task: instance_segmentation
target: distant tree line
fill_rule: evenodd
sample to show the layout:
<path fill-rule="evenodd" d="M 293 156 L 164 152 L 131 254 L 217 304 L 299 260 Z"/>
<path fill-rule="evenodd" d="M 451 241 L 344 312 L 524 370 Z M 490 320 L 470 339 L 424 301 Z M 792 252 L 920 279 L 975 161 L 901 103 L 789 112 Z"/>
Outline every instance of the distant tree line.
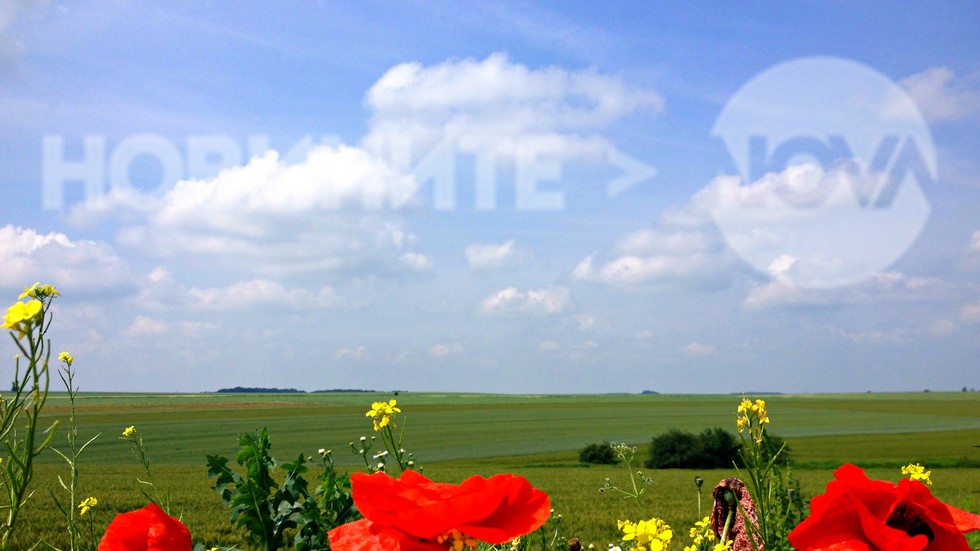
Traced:
<path fill-rule="evenodd" d="M 285 388 L 263 387 L 245 387 L 237 386 L 232 388 L 223 388 L 216 391 L 219 393 L 301 393 L 302 391 L 292 388 L 284 389 Z"/>
<path fill-rule="evenodd" d="M 293 388 L 259 387 L 247 387 L 237 386 L 232 388 L 223 388 L 216 391 L 218 393 L 305 393 L 307 392 Z M 378 392 L 374 390 L 360 389 L 328 389 L 326 390 L 316 390 L 311 392 L 316 393 L 341 393 L 345 392 L 356 393 L 361 393 Z"/>

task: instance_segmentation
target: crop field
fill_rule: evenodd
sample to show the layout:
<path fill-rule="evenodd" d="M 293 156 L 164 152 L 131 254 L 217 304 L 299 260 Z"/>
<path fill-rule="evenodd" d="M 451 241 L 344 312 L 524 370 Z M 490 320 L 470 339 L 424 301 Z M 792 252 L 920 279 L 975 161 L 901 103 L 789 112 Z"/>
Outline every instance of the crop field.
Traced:
<path fill-rule="evenodd" d="M 447 394 L 401 392 L 397 397 L 405 448 L 414 453 L 428 477 L 454 483 L 474 474 L 517 472 L 550 494 L 558 523 L 550 527 L 559 538 L 576 536 L 600 549 L 617 540 L 616 518 L 660 516 L 674 527 L 680 541 L 699 513 L 694 475 L 705 478 L 703 514 L 714 482 L 736 473 L 732 470 L 698 472 L 683 470 L 643 471 L 655 481 L 644 493 L 642 514 L 634 503 L 597 490 L 606 478 L 625 486 L 628 472 L 621 466 L 587 466 L 578 462 L 578 450 L 593 442 L 626 442 L 639 447 L 637 462 L 645 461 L 651 438 L 672 428 L 696 432 L 717 426 L 734 431 L 734 413 L 741 396 L 593 395 L 519 395 Z M 206 476 L 205 455 L 221 454 L 234 460 L 238 434 L 267 427 L 272 439 L 274 457 L 285 463 L 300 455 L 315 456 L 318 448 L 331 449 L 338 463 L 353 470 L 364 469 L 347 444 L 372 435 L 371 422 L 364 416 L 372 401 L 392 399 L 389 393 L 241 394 L 92 394 L 81 395 L 77 415 L 81 439 L 99 436 L 81 457 L 81 493 L 99 498 L 99 506 L 87 517 L 98 534 L 117 512 L 144 506 L 139 478 L 145 478 L 127 443 L 119 438 L 125 427 L 135 425 L 147 443 L 157 489 L 170 496 L 171 512 L 180 514 L 198 543 L 249 548 L 228 521 L 228 514 Z M 804 495 L 821 494 L 836 465 L 849 461 L 867 468 L 871 477 L 898 480 L 900 467 L 915 461 L 933 469 L 934 493 L 942 500 L 976 512 L 980 506 L 980 393 L 913 393 L 905 394 L 799 395 L 766 395 L 772 423 L 769 430 L 787 440 Z M 20 541 L 33 542 L 42 537 L 55 544 L 61 543 L 60 522 L 48 492 L 58 492 L 57 477 L 68 470 L 56 455 L 48 454 L 36 477 L 38 489 L 26 517 Z M 53 418 L 68 414 L 65 397 L 53 394 L 47 411 Z"/>

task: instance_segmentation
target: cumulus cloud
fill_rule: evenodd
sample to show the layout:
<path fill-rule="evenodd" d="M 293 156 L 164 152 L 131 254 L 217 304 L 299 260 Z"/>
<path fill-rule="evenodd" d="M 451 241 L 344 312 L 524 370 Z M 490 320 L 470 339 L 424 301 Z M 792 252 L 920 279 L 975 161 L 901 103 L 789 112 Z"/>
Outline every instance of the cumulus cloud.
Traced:
<path fill-rule="evenodd" d="M 703 356 L 712 354 L 715 350 L 713 346 L 697 342 L 698 341 L 693 341 L 683 347 L 682 350 L 685 354 L 692 356 Z"/>
<path fill-rule="evenodd" d="M 123 330 L 123 334 L 130 337 L 149 336 L 166 334 L 169 330 L 169 324 L 163 320 L 141 315 L 137 315 L 133 320 L 128 327 Z"/>
<path fill-rule="evenodd" d="M 463 350 L 463 346 L 458 343 L 450 343 L 448 344 L 437 344 L 432 346 L 427 350 L 427 354 L 431 357 L 440 358 L 461 353 Z"/>
<path fill-rule="evenodd" d="M 0 285 L 18 287 L 40 280 L 56 285 L 63 290 L 77 294 L 105 292 L 111 290 L 117 291 L 130 285 L 128 266 L 116 253 L 112 246 L 103 242 L 70 239 L 66 234 L 55 232 L 42 234 L 32 229 L 7 225 L 0 228 L 0 276 Z"/>
<path fill-rule="evenodd" d="M 697 285 L 716 281 L 725 267 L 730 261 L 714 232 L 707 224 L 682 228 L 671 227 L 671 223 L 663 223 L 658 228 L 638 230 L 622 237 L 601 260 L 597 252 L 581 260 L 572 271 L 573 279 L 619 286 L 633 286 L 654 283 Z"/>
<path fill-rule="evenodd" d="M 434 266 L 432 259 L 425 255 L 414 252 L 407 252 L 402 254 L 398 257 L 402 264 L 411 270 L 417 272 L 423 272 L 431 270 Z"/>
<path fill-rule="evenodd" d="M 243 310 L 259 306 L 275 305 L 276 309 L 328 308 L 337 306 L 341 301 L 333 287 L 325 286 L 309 288 L 284 284 L 273 279 L 255 278 L 237 281 L 224 285 L 206 287 L 186 286 L 174 280 L 168 268 L 158 265 L 139 280 L 137 303 L 142 309 L 156 311 L 197 311 L 204 310 L 227 311 Z"/>
<path fill-rule="evenodd" d="M 293 308 L 330 306 L 336 303 L 336 295 L 331 287 L 323 287 L 315 292 L 300 288 L 286 288 L 280 282 L 264 279 L 253 279 L 235 283 L 225 287 L 191 288 L 187 290 L 188 303 L 192 306 L 205 309 L 230 310 L 246 309 L 259 304 L 275 304 L 286 305 Z"/>
<path fill-rule="evenodd" d="M 427 270 L 428 259 L 411 250 L 415 237 L 405 230 L 393 211 L 411 202 L 417 188 L 414 176 L 402 174 L 360 148 L 327 145 L 312 148 L 304 161 L 292 165 L 281 161 L 275 150 L 254 158 L 246 165 L 225 170 L 210 180 L 182 180 L 157 199 L 109 194 L 77 206 L 72 218 L 86 219 L 138 208 L 146 223 L 127 226 L 117 235 L 120 244 L 164 256 L 185 253 L 223 258 L 262 273 L 274 275 L 356 270 L 366 267 L 376 273 Z"/>
<path fill-rule="evenodd" d="M 953 321 L 948 319 L 936 319 L 929 325 L 928 330 L 929 334 L 936 336 L 947 336 L 956 332 L 958 328 L 957 324 Z"/>
<path fill-rule="evenodd" d="M 969 322 L 980 322 L 980 300 L 979 302 L 964 305 L 960 311 L 960 316 L 961 320 Z"/>
<path fill-rule="evenodd" d="M 540 343 L 538 347 L 539 351 L 544 352 L 549 352 L 557 350 L 559 348 L 559 344 L 556 341 L 548 339 L 550 340 L 545 340 Z"/>
<path fill-rule="evenodd" d="M 533 69 L 510 61 L 505 54 L 495 53 L 480 61 L 469 58 L 452 60 L 428 68 L 417 62 L 400 64 L 387 71 L 368 91 L 366 101 L 378 117 L 386 120 L 424 116 L 444 123 L 459 122 L 461 118 L 482 122 L 503 121 L 513 127 L 581 128 L 607 124 L 638 110 L 660 111 L 663 106 L 663 97 L 657 92 L 632 88 L 617 78 L 602 75 L 594 70 L 571 71 L 556 67 Z"/>
<path fill-rule="evenodd" d="M 602 137 L 585 135 L 585 130 L 606 125 L 636 112 L 657 113 L 663 108 L 663 98 L 658 92 L 629 86 L 621 79 L 589 69 L 574 71 L 556 67 L 532 68 L 510 61 L 505 54 L 495 53 L 482 60 L 454 59 L 429 67 L 416 62 L 397 65 L 384 74 L 366 94 L 366 103 L 373 113 L 370 132 L 363 143 L 371 151 L 386 151 L 404 165 L 432 153 L 437 144 L 447 145 L 456 150 L 480 155 L 512 156 L 531 151 L 554 158 L 603 160 L 611 147 Z"/>
<path fill-rule="evenodd" d="M 885 330 L 881 329 L 864 331 L 851 331 L 836 327 L 831 327 L 830 330 L 839 337 L 843 338 L 857 344 L 881 345 L 892 344 L 900 344 L 909 340 L 910 333 L 909 329 L 899 328 Z"/>
<path fill-rule="evenodd" d="M 42 6 L 45 2 L 41 0 L 6 0 L 0 3 L 0 72 L 16 65 L 20 60 L 25 50 L 24 43 L 10 32 L 17 19 L 27 12 Z"/>
<path fill-rule="evenodd" d="M 368 351 L 364 346 L 359 346 L 355 348 L 350 348 L 346 347 L 338 349 L 334 354 L 334 357 L 338 359 L 357 360 L 365 359 L 368 355 Z"/>
<path fill-rule="evenodd" d="M 933 122 L 956 120 L 980 115 L 980 88 L 976 82 L 968 83 L 957 77 L 949 67 L 934 67 L 902 79 L 899 83 L 916 104 L 924 117 Z"/>
<path fill-rule="evenodd" d="M 980 229 L 973 232 L 971 237 L 969 249 L 972 252 L 980 253 Z"/>
<path fill-rule="evenodd" d="M 947 286 L 937 279 L 908 276 L 899 272 L 893 271 L 876 274 L 859 284 L 831 289 L 811 289 L 798 286 L 786 274 L 792 271 L 795 261 L 791 256 L 787 255 L 774 263 L 772 269 L 773 277 L 771 281 L 753 286 L 743 302 L 743 306 L 749 310 L 755 310 L 806 305 L 847 304 L 864 304 L 882 301 L 911 300 L 934 298 L 945 292 Z"/>
<path fill-rule="evenodd" d="M 518 255 L 514 240 L 509 240 L 501 244 L 471 244 L 465 248 L 465 254 L 469 268 L 476 271 L 485 271 L 512 266 L 517 262 Z"/>
<path fill-rule="evenodd" d="M 785 279 L 806 288 L 826 288 L 857 283 L 888 267 L 904 254 L 918 236 L 928 218 L 930 208 L 920 186 L 904 183 L 898 190 L 890 187 L 890 181 L 873 171 L 864 171 L 857 160 L 853 166 L 828 169 L 809 163 L 790 166 L 781 172 L 767 174 L 755 182 L 745 183 L 738 177 L 722 175 L 694 195 L 687 208 L 691 213 L 709 213 L 729 247 L 759 272 L 770 272 L 774 261 L 787 254 L 796 259 L 791 269 L 782 274 Z"/>
<path fill-rule="evenodd" d="M 519 291 L 514 287 L 509 287 L 494 293 L 481 302 L 479 309 L 480 313 L 489 315 L 500 314 L 511 314 L 541 316 L 548 316 L 564 314 L 572 309 L 573 305 L 569 289 L 564 287 L 534 290 L 523 292 Z"/>

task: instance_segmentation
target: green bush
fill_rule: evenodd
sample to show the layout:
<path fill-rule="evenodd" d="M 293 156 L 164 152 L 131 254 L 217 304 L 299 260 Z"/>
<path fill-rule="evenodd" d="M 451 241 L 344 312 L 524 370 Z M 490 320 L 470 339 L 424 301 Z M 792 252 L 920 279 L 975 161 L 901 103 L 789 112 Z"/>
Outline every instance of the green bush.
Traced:
<path fill-rule="evenodd" d="M 597 464 L 614 464 L 618 462 L 615 450 L 609 442 L 604 442 L 600 444 L 594 443 L 588 445 L 579 452 L 579 460 L 584 463 Z"/>
<path fill-rule="evenodd" d="M 727 431 L 720 427 L 706 429 L 698 435 L 699 452 L 697 468 L 713 469 L 718 468 L 731 468 L 738 458 L 739 444 L 734 434 Z"/>
<path fill-rule="evenodd" d="M 663 434 L 653 438 L 650 453 L 650 458 L 645 465 L 649 468 L 695 468 L 698 462 L 699 452 L 698 438 L 692 433 L 674 428 Z"/>
<path fill-rule="evenodd" d="M 697 435 L 689 432 L 673 429 L 652 439 L 650 458 L 644 465 L 648 468 L 690 468 L 711 469 L 731 467 L 738 457 L 739 446 L 734 436 L 720 427 L 707 429 Z"/>

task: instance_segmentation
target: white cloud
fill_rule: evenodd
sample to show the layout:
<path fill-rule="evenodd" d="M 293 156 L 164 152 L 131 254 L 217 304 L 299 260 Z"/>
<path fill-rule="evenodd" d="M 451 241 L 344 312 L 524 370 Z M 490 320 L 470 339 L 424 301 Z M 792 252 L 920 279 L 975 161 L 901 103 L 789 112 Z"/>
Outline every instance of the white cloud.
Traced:
<path fill-rule="evenodd" d="M 972 87 L 956 77 L 952 70 L 947 67 L 935 67 L 902 79 L 899 83 L 916 104 L 925 118 L 934 122 L 954 120 L 980 115 L 980 88 Z"/>
<path fill-rule="evenodd" d="M 461 353 L 463 349 L 462 345 L 458 343 L 451 343 L 449 344 L 437 344 L 432 346 L 427 350 L 427 354 L 431 357 L 441 358 Z"/>
<path fill-rule="evenodd" d="M 543 340 L 539 345 L 538 350 L 544 352 L 549 352 L 557 350 L 559 348 L 559 344 L 553 340 Z"/>
<path fill-rule="evenodd" d="M 961 320 L 971 322 L 980 322 L 980 301 L 965 305 L 961 308 L 960 315 Z"/>
<path fill-rule="evenodd" d="M 55 232 L 41 234 L 32 229 L 8 225 L 0 228 L 0 280 L 0 286 L 24 286 L 40 281 L 56 285 L 64 292 L 80 293 L 116 290 L 130 285 L 128 267 L 108 243 L 82 240 L 74 241 L 64 234 Z"/>
<path fill-rule="evenodd" d="M 394 171 L 388 164 L 355 147 L 323 145 L 311 149 L 306 159 L 293 165 L 282 162 L 274 150 L 253 159 L 245 165 L 224 170 L 211 180 L 182 180 L 158 199 L 108 194 L 75 207 L 71 217 L 77 220 L 136 210 L 146 223 L 126 226 L 117 238 L 124 245 L 164 257 L 185 253 L 218 257 L 263 274 L 281 275 L 369 269 L 377 273 L 427 270 L 427 259 L 408 249 L 415 241 L 392 212 L 412 201 L 417 188 L 414 177 Z"/>
<path fill-rule="evenodd" d="M 360 360 L 368 357 L 368 352 L 366 348 L 362 346 L 359 346 L 355 348 L 348 348 L 346 347 L 338 349 L 334 354 L 335 358 L 339 359 Z"/>
<path fill-rule="evenodd" d="M 479 312 L 485 314 L 514 314 L 546 316 L 563 314 L 571 310 L 573 306 L 569 289 L 564 287 L 534 290 L 522 292 L 513 287 L 508 287 L 489 296 L 480 304 Z"/>
<path fill-rule="evenodd" d="M 470 269 L 480 271 L 496 269 L 511 266 L 517 261 L 517 251 L 514 240 L 509 240 L 501 244 L 472 244 L 467 246 L 464 252 Z"/>
<path fill-rule="evenodd" d="M 603 137 L 584 135 L 582 130 L 604 126 L 636 112 L 657 113 L 663 108 L 663 97 L 655 91 L 631 87 L 619 78 L 600 74 L 594 70 L 570 71 L 559 67 L 532 68 L 510 61 L 505 54 L 495 53 L 482 60 L 454 59 L 429 67 L 416 62 L 397 65 L 384 74 L 367 93 L 366 102 L 373 112 L 370 131 L 363 142 L 370 151 L 386 152 L 405 166 L 432 153 L 437 146 L 448 146 L 455 152 L 477 153 L 478 161 L 504 156 L 514 157 L 528 152 L 555 159 L 604 160 L 611 147 Z"/>
<path fill-rule="evenodd" d="M 804 291 L 791 282 L 785 281 L 774 281 L 753 287 L 744 300 L 743 305 L 750 310 L 754 310 L 777 306 L 786 306 L 799 304 L 806 301 Z"/>
<path fill-rule="evenodd" d="M 936 319 L 929 325 L 928 330 L 929 334 L 936 336 L 945 336 L 950 335 L 956 332 L 958 328 L 957 324 L 953 321 L 948 319 Z"/>
<path fill-rule="evenodd" d="M 624 235 L 606 252 L 597 252 L 579 261 L 571 273 L 573 279 L 624 287 L 657 284 L 678 285 L 688 287 L 716 287 L 729 278 L 731 271 L 737 269 L 707 212 L 689 206 L 682 210 L 665 212 L 653 227 L 637 230 Z"/>
<path fill-rule="evenodd" d="M 345 208 L 358 208 L 374 212 L 387 207 L 400 208 L 410 200 L 417 189 L 413 176 L 396 173 L 386 164 L 360 149 L 342 145 L 337 147 L 322 146 L 311 149 L 305 161 L 291 165 L 281 162 L 275 150 L 253 159 L 246 165 L 222 171 L 216 178 L 205 181 L 184 180 L 180 182 L 165 196 L 162 208 L 153 216 L 159 224 L 207 223 L 213 227 L 247 234 L 256 231 L 255 215 L 287 215 L 312 211 L 335 212 Z"/>
<path fill-rule="evenodd" d="M 248 281 L 240 282 L 224 288 L 192 288 L 187 291 L 195 304 L 207 308 L 245 308 L 260 303 L 269 303 L 281 300 L 287 296 L 287 291 L 280 283 L 268 280 L 255 279 Z"/>
<path fill-rule="evenodd" d="M 178 324 L 179 329 L 188 336 L 201 338 L 203 334 L 213 332 L 219 328 L 218 324 L 210 322 L 196 321 L 183 321 Z"/>
<path fill-rule="evenodd" d="M 830 330 L 838 336 L 857 344 L 885 345 L 886 344 L 900 344 L 906 342 L 909 338 L 909 330 L 901 328 L 887 329 L 882 329 L 863 331 L 849 331 L 841 328 L 831 327 Z"/>
<path fill-rule="evenodd" d="M 933 298 L 944 291 L 946 285 L 938 280 L 929 278 L 911 277 L 896 271 L 878 273 L 861 283 L 852 286 L 829 289 L 809 289 L 800 287 L 784 274 L 795 266 L 794 258 L 787 256 L 774 264 L 772 271 L 773 281 L 754 286 L 743 301 L 743 306 L 751 310 L 759 310 L 768 308 L 805 305 L 848 304 L 862 304 L 885 301 Z"/>
<path fill-rule="evenodd" d="M 666 281 L 679 281 L 687 277 L 707 274 L 716 269 L 714 265 L 717 259 L 708 254 L 670 255 L 659 254 L 651 256 L 637 256 L 633 255 L 623 256 L 609 260 L 596 269 L 593 254 L 579 262 L 572 272 L 572 277 L 579 280 L 599 282 L 610 285 L 627 286 Z"/>
<path fill-rule="evenodd" d="M 407 252 L 400 255 L 399 259 L 403 265 L 414 271 L 419 272 L 430 271 L 433 267 L 433 261 L 425 255 L 414 252 Z"/>
<path fill-rule="evenodd" d="M 710 238 L 702 232 L 677 230 L 667 231 L 656 229 L 642 229 L 626 235 L 615 244 L 614 249 L 617 253 L 625 255 L 650 255 L 659 253 L 672 254 L 685 254 L 701 252 L 713 248 L 714 244 Z"/>
<path fill-rule="evenodd" d="M 573 318 L 578 324 L 580 331 L 585 331 L 591 329 L 595 326 L 596 320 L 595 316 L 583 315 L 578 315 Z"/>
<path fill-rule="evenodd" d="M 970 244 L 970 251 L 975 252 L 980 252 L 980 230 L 977 230 L 972 233 Z"/>
<path fill-rule="evenodd" d="M 128 327 L 123 330 L 123 334 L 130 337 L 135 337 L 166 334 L 169 330 L 169 324 L 162 320 L 141 315 L 137 315 Z"/>
<path fill-rule="evenodd" d="M 330 309 L 340 305 L 343 301 L 334 288 L 328 285 L 306 286 L 287 284 L 269 278 L 254 278 L 234 281 L 225 285 L 207 286 L 187 286 L 176 280 L 167 266 L 157 266 L 139 279 L 136 303 L 142 311 L 181 313 L 191 312 L 198 317 L 201 311 L 225 311 L 230 312 L 243 311 L 256 308 L 278 312 L 289 310 L 301 310 L 305 308 Z"/>
<path fill-rule="evenodd" d="M 691 214 L 709 213 L 730 249 L 760 272 L 771 272 L 775 261 L 789 254 L 796 260 L 780 276 L 802 287 L 823 288 L 854 284 L 891 265 L 905 253 L 918 236 L 928 218 L 930 207 L 921 188 L 913 183 L 905 185 L 892 196 L 885 180 L 876 171 L 863 171 L 861 167 L 824 169 L 811 163 L 790 166 L 780 173 L 769 173 L 756 181 L 747 184 L 735 176 L 720 176 L 696 193 L 686 208 Z"/>
<path fill-rule="evenodd" d="M 472 59 L 453 60 L 431 67 L 424 67 L 418 63 L 404 63 L 396 66 L 383 75 L 368 92 L 366 100 L 377 116 L 387 119 L 406 117 L 415 118 L 420 115 L 446 123 L 463 118 L 488 123 L 495 120 L 517 127 L 576 128 L 607 124 L 638 110 L 659 111 L 663 106 L 663 99 L 657 92 L 631 88 L 619 79 L 598 74 L 595 70 L 571 71 L 556 67 L 533 69 L 509 61 L 505 54 L 495 53 L 480 61 Z"/>
<path fill-rule="evenodd" d="M 253 279 L 235 283 L 225 287 L 191 288 L 187 290 L 188 301 L 191 306 L 208 309 L 231 310 L 246 309 L 259 304 L 282 304 L 293 308 L 312 307 L 327 307 L 335 304 L 337 299 L 332 288 L 324 287 L 315 292 L 300 288 L 286 288 L 280 282 L 264 279 Z"/>
<path fill-rule="evenodd" d="M 9 67 L 16 65 L 20 60 L 25 50 L 24 43 L 9 32 L 11 28 L 22 13 L 39 8 L 46 3 L 41 0 L 4 0 L 0 5 L 0 72 Z"/>
<path fill-rule="evenodd" d="M 692 356 L 703 356 L 712 354 L 715 350 L 713 346 L 693 341 L 682 348 L 683 352 Z"/>

